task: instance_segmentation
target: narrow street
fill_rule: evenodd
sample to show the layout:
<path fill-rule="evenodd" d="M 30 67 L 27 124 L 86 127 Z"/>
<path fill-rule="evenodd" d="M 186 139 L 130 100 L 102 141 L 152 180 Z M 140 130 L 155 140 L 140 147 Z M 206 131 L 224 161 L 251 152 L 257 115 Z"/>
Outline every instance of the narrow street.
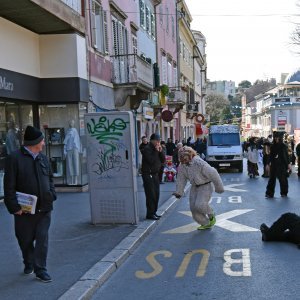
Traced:
<path fill-rule="evenodd" d="M 187 195 L 180 201 L 176 208 L 160 221 L 158 226 L 134 253 L 94 295 L 92 299 L 103 299 L 107 300 L 124 299 L 268 299 L 298 299 L 298 281 L 300 274 L 300 269 L 296 267 L 299 263 L 299 250 L 294 244 L 278 243 L 274 242 L 268 243 L 261 241 L 260 224 L 264 222 L 269 226 L 282 214 L 286 212 L 299 212 L 299 201 L 298 197 L 300 190 L 298 178 L 295 173 L 289 178 L 290 190 L 288 198 L 280 198 L 278 183 L 276 189 L 275 198 L 271 200 L 264 198 L 267 179 L 261 177 L 254 179 L 249 179 L 245 172 L 243 174 L 235 173 L 222 173 L 222 179 L 226 187 L 225 193 L 221 195 L 214 194 L 212 201 L 217 217 L 217 223 L 213 229 L 199 232 L 190 215 Z"/>

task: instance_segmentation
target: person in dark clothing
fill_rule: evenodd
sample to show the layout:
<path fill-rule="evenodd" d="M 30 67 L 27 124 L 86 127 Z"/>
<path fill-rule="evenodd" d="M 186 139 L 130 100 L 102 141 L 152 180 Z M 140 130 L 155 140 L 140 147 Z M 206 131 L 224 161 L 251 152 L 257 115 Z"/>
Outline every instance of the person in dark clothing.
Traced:
<path fill-rule="evenodd" d="M 298 143 L 295 149 L 296 154 L 297 158 L 298 171 L 297 174 L 299 178 L 300 176 L 300 143 Z"/>
<path fill-rule="evenodd" d="M 271 135 L 266 139 L 264 140 L 263 145 L 263 153 L 262 151 L 263 157 L 263 172 L 262 177 L 268 178 L 270 173 L 270 168 L 269 164 L 270 158 L 270 149 L 272 140 L 272 136 Z"/>
<path fill-rule="evenodd" d="M 173 156 L 173 153 L 176 148 L 176 147 L 171 138 L 168 138 L 166 145 L 166 155 Z"/>
<path fill-rule="evenodd" d="M 159 172 L 159 178 L 160 184 L 164 184 L 163 180 L 164 166 L 165 168 L 164 163 L 162 163 L 161 166 L 161 168 Z M 161 141 L 160 143 L 161 145 L 163 154 L 166 155 L 166 145 L 165 141 Z"/>
<path fill-rule="evenodd" d="M 300 248 L 300 216 L 294 213 L 284 213 L 277 221 L 276 220 L 270 228 L 265 223 L 261 224 L 260 228 L 262 235 L 262 241 L 280 241 L 293 243 L 298 245 L 298 248 Z"/>
<path fill-rule="evenodd" d="M 4 181 L 4 202 L 9 212 L 14 215 L 15 233 L 22 253 L 24 265 L 24 274 L 28 275 L 35 272 L 36 278 L 44 282 L 48 282 L 53 281 L 47 272 L 46 264 L 48 245 L 48 232 L 51 220 L 51 212 L 53 208 L 53 201 L 57 199 L 52 178 L 52 174 L 47 157 L 41 153 L 44 144 L 44 136 L 40 130 L 31 126 L 27 126 L 24 137 L 24 145 L 18 150 L 11 153 L 6 159 Z M 34 214 L 30 214 L 23 211 L 17 200 L 16 192 L 20 192 L 37 196 L 37 202 Z"/>
<path fill-rule="evenodd" d="M 278 178 L 280 185 L 280 193 L 282 197 L 286 197 L 288 193 L 288 176 L 291 169 L 291 166 L 289 161 L 288 152 L 287 146 L 283 142 L 283 135 L 279 132 L 274 132 L 273 143 L 270 148 L 270 158 L 269 162 L 270 170 L 270 175 L 266 191 L 265 198 L 273 198 L 274 196 L 276 182 L 276 178 Z"/>
<path fill-rule="evenodd" d="M 158 203 L 159 199 L 160 189 L 159 174 L 161 167 L 165 160 L 165 156 L 163 152 L 162 148 L 160 144 L 160 136 L 157 134 L 152 134 L 150 138 L 150 143 L 144 149 L 142 159 L 142 176 L 146 199 L 147 214 L 146 217 L 147 219 L 158 220 L 160 216 L 157 215 Z"/>
<path fill-rule="evenodd" d="M 142 139 L 142 143 L 139 145 L 139 149 L 141 153 L 142 155 L 143 153 L 144 148 L 148 145 L 148 141 L 146 136 L 142 136 L 141 141 Z"/>
<path fill-rule="evenodd" d="M 198 153 L 201 158 L 204 158 L 206 153 L 205 154 L 206 150 L 206 146 L 202 138 L 197 138 L 196 143 L 195 141 L 194 147 L 193 147 L 196 152 Z"/>
<path fill-rule="evenodd" d="M 183 146 L 183 144 L 181 143 L 177 143 L 176 149 L 174 150 L 173 157 L 173 163 L 176 167 L 177 169 L 180 163 L 179 158 L 179 151 Z"/>

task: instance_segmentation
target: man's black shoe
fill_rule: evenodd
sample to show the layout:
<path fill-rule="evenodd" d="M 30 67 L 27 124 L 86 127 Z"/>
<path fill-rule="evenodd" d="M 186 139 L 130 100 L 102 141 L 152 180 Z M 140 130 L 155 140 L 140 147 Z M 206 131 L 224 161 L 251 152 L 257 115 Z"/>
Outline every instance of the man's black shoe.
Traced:
<path fill-rule="evenodd" d="M 52 279 L 48 273 L 44 272 L 36 274 L 36 278 L 41 281 L 47 283 L 52 281 Z"/>
<path fill-rule="evenodd" d="M 27 275 L 29 275 L 33 273 L 33 267 L 31 266 L 25 266 L 24 270 L 24 274 Z"/>
<path fill-rule="evenodd" d="M 273 198 L 273 196 L 267 194 L 266 193 L 265 198 Z"/>
<path fill-rule="evenodd" d="M 158 215 L 155 213 L 154 215 L 158 218 L 160 219 L 161 217 L 162 216 Z"/>
<path fill-rule="evenodd" d="M 287 197 L 287 194 L 281 194 L 281 197 Z"/>
<path fill-rule="evenodd" d="M 150 215 L 146 217 L 146 219 L 155 220 L 159 220 L 159 218 L 154 214 L 152 215 Z"/>

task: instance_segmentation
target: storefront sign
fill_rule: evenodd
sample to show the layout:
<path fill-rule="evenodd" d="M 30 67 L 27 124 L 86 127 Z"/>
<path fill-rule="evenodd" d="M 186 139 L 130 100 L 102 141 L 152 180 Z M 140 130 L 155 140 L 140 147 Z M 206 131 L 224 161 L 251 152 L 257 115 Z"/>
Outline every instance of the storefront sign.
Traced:
<path fill-rule="evenodd" d="M 4 77 L 0 76 L 0 90 L 4 90 L 11 91 L 11 93 L 14 89 L 14 86 L 12 82 L 10 82 L 5 78 L 7 77 Z"/>
<path fill-rule="evenodd" d="M 154 112 L 152 108 L 147 107 L 143 107 L 143 115 L 145 119 L 154 119 Z"/>

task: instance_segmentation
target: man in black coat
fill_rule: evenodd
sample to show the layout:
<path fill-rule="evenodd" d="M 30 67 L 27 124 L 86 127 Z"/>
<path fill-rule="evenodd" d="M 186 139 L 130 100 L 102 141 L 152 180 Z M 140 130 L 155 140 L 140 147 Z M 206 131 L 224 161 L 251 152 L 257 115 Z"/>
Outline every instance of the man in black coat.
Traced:
<path fill-rule="evenodd" d="M 166 145 L 166 155 L 171 156 L 173 156 L 174 150 L 176 149 L 176 145 L 173 142 L 171 138 L 168 138 Z"/>
<path fill-rule="evenodd" d="M 146 198 L 147 215 L 146 216 L 147 219 L 158 220 L 160 216 L 157 215 L 158 204 L 160 191 L 159 170 L 160 172 L 161 167 L 165 160 L 165 156 L 162 150 L 160 143 L 160 136 L 157 134 L 152 134 L 150 138 L 149 144 L 145 147 L 143 151 L 142 162 L 142 167 L 141 169 L 143 182 Z"/>
<path fill-rule="evenodd" d="M 260 229 L 262 233 L 262 241 L 282 241 L 297 244 L 300 249 L 300 217 L 294 213 L 285 213 L 269 228 L 265 223 L 261 224 Z"/>
<path fill-rule="evenodd" d="M 273 198 L 274 196 L 276 182 L 276 178 L 278 178 L 280 185 L 280 193 L 282 197 L 286 197 L 288 193 L 288 175 L 291 170 L 291 166 L 289 160 L 288 149 L 287 145 L 283 143 L 283 137 L 282 133 L 278 132 L 274 132 L 273 143 L 270 148 L 270 156 L 269 160 L 270 170 L 270 175 L 266 191 L 265 198 Z"/>
<path fill-rule="evenodd" d="M 46 264 L 48 245 L 48 232 L 51 220 L 51 212 L 53 208 L 53 201 L 57 199 L 52 178 L 52 174 L 47 157 L 41 153 L 44 144 L 44 136 L 40 130 L 31 126 L 27 126 L 24 136 L 24 145 L 18 150 L 10 154 L 6 159 L 4 181 L 4 202 L 9 212 L 14 215 L 15 227 L 15 233 L 22 253 L 24 265 L 24 274 L 28 275 L 35 272 L 36 278 L 44 282 L 48 282 L 53 281 L 47 272 Z M 19 192 L 37 196 L 37 202 L 34 214 L 30 214 L 23 211 L 17 200 L 16 193 Z"/>

